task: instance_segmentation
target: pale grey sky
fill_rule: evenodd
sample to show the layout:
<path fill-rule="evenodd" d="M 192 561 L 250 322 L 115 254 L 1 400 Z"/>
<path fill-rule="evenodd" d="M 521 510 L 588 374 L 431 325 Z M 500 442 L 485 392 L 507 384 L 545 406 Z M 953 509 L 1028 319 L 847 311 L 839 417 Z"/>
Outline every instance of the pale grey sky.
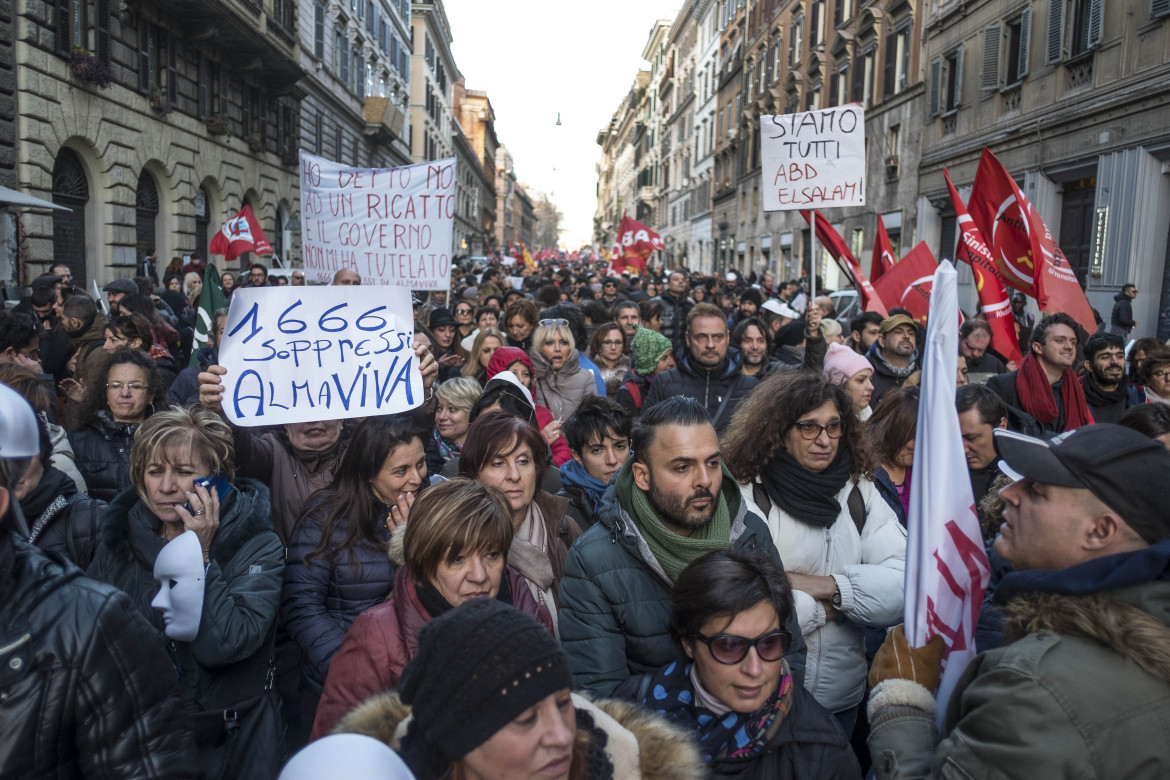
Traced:
<path fill-rule="evenodd" d="M 596 167 L 601 155 L 595 139 L 600 128 L 608 121 L 633 82 L 653 23 L 660 18 L 674 18 L 671 0 L 443 0 L 454 38 L 452 52 L 469 89 L 486 90 L 495 110 L 497 135 L 513 154 L 516 176 L 536 191 L 549 193 L 564 215 L 562 244 L 571 250 L 589 241 L 596 202 Z M 559 111 L 563 125 L 555 126 Z"/>

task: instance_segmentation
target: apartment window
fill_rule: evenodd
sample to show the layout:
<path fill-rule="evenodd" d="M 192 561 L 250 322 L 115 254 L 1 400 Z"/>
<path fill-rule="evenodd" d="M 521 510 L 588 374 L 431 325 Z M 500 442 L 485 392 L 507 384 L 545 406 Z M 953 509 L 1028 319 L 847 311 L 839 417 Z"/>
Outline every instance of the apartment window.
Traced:
<path fill-rule="evenodd" d="M 809 111 L 821 108 L 821 98 L 822 86 L 821 82 L 817 81 L 809 86 L 806 95 L 805 110 Z"/>
<path fill-rule="evenodd" d="M 1020 17 L 1012 21 L 1008 22 L 1006 32 L 1006 55 L 1004 81 L 1008 86 L 1021 81 L 1028 73 L 1029 48 L 1030 44 L 1032 8 L 1024 8 Z"/>
<path fill-rule="evenodd" d="M 372 0 L 367 0 L 365 20 L 366 22 L 366 31 L 372 36 L 376 33 L 377 17 L 377 8 Z"/>
<path fill-rule="evenodd" d="M 197 112 L 198 119 L 206 119 L 212 112 L 212 83 L 211 62 L 205 53 L 200 52 L 198 61 Z"/>
<path fill-rule="evenodd" d="M 335 28 L 335 44 L 334 48 L 335 56 L 335 71 L 339 79 L 348 86 L 349 82 L 349 47 L 345 37 L 344 29 L 339 26 Z"/>
<path fill-rule="evenodd" d="M 824 42 L 824 0 L 818 0 L 810 5 L 810 24 L 809 35 L 810 47 L 816 47 Z"/>
<path fill-rule="evenodd" d="M 370 96 L 374 95 L 374 62 L 372 58 L 366 65 L 365 82 L 365 94 Z"/>
<path fill-rule="evenodd" d="M 803 14 L 797 14 L 793 19 L 789 36 L 789 63 L 790 67 L 795 67 L 802 61 L 802 38 L 803 18 Z"/>
<path fill-rule="evenodd" d="M 835 106 L 843 105 L 849 102 L 849 89 L 850 83 L 849 79 L 850 73 L 848 62 L 839 68 L 836 72 L 832 74 L 830 81 L 830 90 L 829 103 L 830 107 Z"/>
<path fill-rule="evenodd" d="M 1004 24 L 994 24 L 983 29 L 983 57 L 981 65 L 980 84 L 982 90 L 989 91 L 997 90 L 1002 86 L 1013 86 L 1027 76 L 1031 19 L 1031 8 L 1026 8 L 1020 16 Z"/>
<path fill-rule="evenodd" d="M 58 52 L 65 56 L 69 56 L 75 46 L 88 49 L 87 33 L 88 25 L 86 0 L 57 0 L 56 41 Z"/>
<path fill-rule="evenodd" d="M 934 60 L 931 64 L 929 92 L 928 97 L 930 115 L 935 116 L 941 113 L 945 114 L 957 110 L 961 101 L 963 52 L 964 47 L 960 46 L 942 58 Z"/>
<path fill-rule="evenodd" d="M 158 28 L 141 18 L 138 33 L 138 62 L 139 92 L 150 93 L 156 84 L 158 53 Z"/>
<path fill-rule="evenodd" d="M 1096 47 L 1100 41 L 1103 19 L 1103 0 L 1073 0 L 1072 7 L 1073 20 L 1070 56 L 1076 57 L 1085 53 Z"/>
<path fill-rule="evenodd" d="M 325 8 L 322 3 L 318 2 L 314 4 L 314 55 L 319 60 L 323 60 L 325 55 L 325 35 L 326 31 L 325 18 Z"/>
<path fill-rule="evenodd" d="M 872 45 L 863 51 L 854 67 L 854 81 L 852 97 L 852 101 L 861 102 L 866 109 L 872 104 L 876 57 L 876 48 Z"/>

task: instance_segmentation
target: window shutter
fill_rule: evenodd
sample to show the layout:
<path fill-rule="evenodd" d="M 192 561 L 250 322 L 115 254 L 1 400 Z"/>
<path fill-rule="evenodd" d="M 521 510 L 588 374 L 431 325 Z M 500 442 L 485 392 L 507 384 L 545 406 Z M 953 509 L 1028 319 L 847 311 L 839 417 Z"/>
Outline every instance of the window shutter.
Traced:
<path fill-rule="evenodd" d="M 1089 48 L 1093 48 L 1099 44 L 1102 36 L 1103 18 L 1103 6 L 1104 0 L 1089 0 L 1090 5 L 1090 9 L 1088 24 L 1088 37 L 1087 44 Z"/>
<path fill-rule="evenodd" d="M 95 7 L 95 31 L 96 55 L 102 63 L 109 64 L 111 60 L 110 21 L 111 12 L 109 0 L 96 0 Z"/>
<path fill-rule="evenodd" d="M 1066 0 L 1049 0 L 1049 11 L 1047 23 L 1045 61 L 1050 64 L 1059 63 L 1063 58 L 1064 14 Z"/>
<path fill-rule="evenodd" d="M 929 115 L 933 117 L 938 115 L 940 110 L 941 77 L 942 75 L 942 60 L 936 59 L 930 64 L 929 105 Z"/>
<path fill-rule="evenodd" d="M 1158 18 L 1170 14 L 1170 0 L 1151 0 L 1151 18 Z"/>
<path fill-rule="evenodd" d="M 983 29 L 983 53 L 980 83 L 982 91 L 993 91 L 999 88 L 1000 82 L 1001 42 L 1003 35 L 1001 24 L 994 24 Z"/>
<path fill-rule="evenodd" d="M 886 37 L 885 65 L 884 72 L 884 88 L 883 97 L 889 97 L 895 93 L 896 85 L 897 43 L 897 38 L 896 34 L 891 34 Z"/>
<path fill-rule="evenodd" d="M 954 79 L 954 84 L 953 105 L 957 108 L 961 103 L 963 67 L 963 57 L 964 47 L 960 46 L 955 52 L 954 59 L 954 66 L 955 70 Z"/>
<path fill-rule="evenodd" d="M 865 69 L 863 56 L 854 57 L 853 66 L 852 92 L 851 99 L 852 102 L 862 102 L 864 98 L 864 73 Z"/>
<path fill-rule="evenodd" d="M 153 63 L 149 23 L 143 18 L 139 16 L 138 43 L 138 62 L 139 90 L 144 93 L 149 93 L 152 87 L 153 75 Z"/>
<path fill-rule="evenodd" d="M 325 53 L 325 7 L 320 3 L 316 3 L 314 9 L 314 54 L 318 60 L 323 60 Z"/>
<path fill-rule="evenodd" d="M 71 0 L 57 0 L 56 12 L 56 45 L 58 53 L 67 56 L 71 56 Z"/>
<path fill-rule="evenodd" d="M 177 103 L 178 99 L 177 52 L 178 44 L 178 37 L 168 33 L 167 38 L 167 60 L 166 64 L 167 84 L 167 99 L 173 104 Z"/>
<path fill-rule="evenodd" d="M 1028 71 L 1028 63 L 1030 52 L 1030 42 L 1032 15 L 1032 8 L 1028 7 L 1023 10 L 1020 19 L 1020 26 L 1019 57 L 1018 74 L 1021 79 L 1027 75 Z M 1170 4 L 1170 0 L 1165 1 Z"/>

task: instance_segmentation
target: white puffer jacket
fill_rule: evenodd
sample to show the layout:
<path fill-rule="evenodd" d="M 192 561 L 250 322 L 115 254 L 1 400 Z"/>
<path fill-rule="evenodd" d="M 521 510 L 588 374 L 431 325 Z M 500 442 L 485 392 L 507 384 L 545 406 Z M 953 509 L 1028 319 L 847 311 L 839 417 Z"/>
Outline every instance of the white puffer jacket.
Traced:
<path fill-rule="evenodd" d="M 839 588 L 845 623 L 827 622 L 824 607 L 805 592 L 793 591 L 797 616 L 807 647 L 805 686 L 821 706 L 834 713 L 858 705 L 863 697 L 867 670 L 864 647 L 864 627 L 888 627 L 902 621 L 904 596 L 904 569 L 908 535 L 870 480 L 861 479 L 859 486 L 866 510 L 866 521 L 860 536 L 846 503 L 854 484 L 851 480 L 836 496 L 842 509 L 833 525 L 825 529 L 801 521 L 772 505 L 765 520 L 787 571 L 804 575 L 833 576 Z M 754 502 L 752 485 L 741 485 L 741 492 L 749 510 L 764 518 L 765 514 Z"/>

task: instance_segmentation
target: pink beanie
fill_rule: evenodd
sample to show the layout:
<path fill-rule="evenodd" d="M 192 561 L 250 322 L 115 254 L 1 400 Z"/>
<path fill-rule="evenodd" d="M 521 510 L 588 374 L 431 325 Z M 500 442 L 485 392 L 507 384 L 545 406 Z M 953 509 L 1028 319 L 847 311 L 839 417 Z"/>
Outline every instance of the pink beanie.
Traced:
<path fill-rule="evenodd" d="M 850 348 L 840 344 L 834 343 L 829 345 L 824 362 L 824 375 L 833 385 L 844 385 L 856 374 L 863 370 L 874 368 L 867 359 Z"/>

